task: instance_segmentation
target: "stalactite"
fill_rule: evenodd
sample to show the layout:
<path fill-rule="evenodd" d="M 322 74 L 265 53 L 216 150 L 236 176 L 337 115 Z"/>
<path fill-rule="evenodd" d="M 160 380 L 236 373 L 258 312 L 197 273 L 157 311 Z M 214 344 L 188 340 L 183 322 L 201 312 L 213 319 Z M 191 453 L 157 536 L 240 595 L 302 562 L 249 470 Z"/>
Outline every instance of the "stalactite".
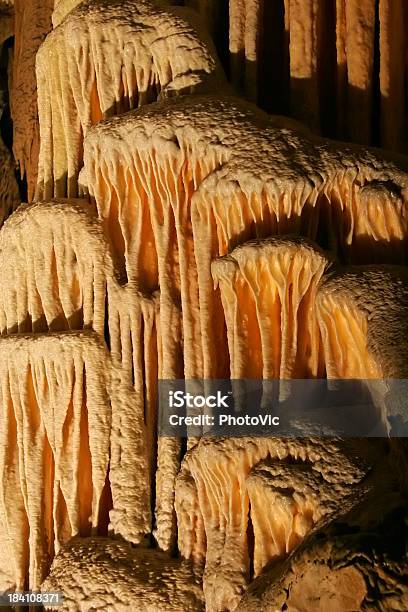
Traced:
<path fill-rule="evenodd" d="M 114 531 L 133 542 L 137 542 L 152 529 L 151 502 L 156 463 L 156 403 L 158 368 L 158 297 L 143 296 L 131 283 L 121 286 L 118 281 L 107 238 L 92 206 L 81 200 L 56 200 L 21 207 L 5 226 L 0 234 L 1 266 L 0 283 L 2 300 L 0 308 L 1 334 L 6 337 L 13 334 L 93 329 L 102 341 L 108 341 L 113 367 L 111 398 L 113 409 L 112 420 L 110 476 L 113 505 L 111 524 Z"/>
<path fill-rule="evenodd" d="M 308 125 L 315 127 L 319 131 L 319 121 L 320 115 L 318 81 L 320 46 L 320 17 L 321 5 L 319 0 L 290 0 L 289 22 L 290 26 L 289 34 L 290 40 L 290 67 L 291 89 L 291 113 L 294 117 L 306 121 Z"/>
<path fill-rule="evenodd" d="M 186 4 L 197 10 L 215 37 L 219 50 L 223 53 L 223 41 L 229 40 L 229 64 L 231 81 L 237 91 L 270 112 L 278 112 L 304 120 L 317 131 L 322 130 L 323 135 L 349 139 L 364 144 L 380 144 L 386 148 L 407 151 L 407 142 L 403 135 L 407 124 L 405 78 L 407 45 L 405 31 L 407 12 L 403 1 L 379 0 L 334 0 L 329 2 L 324 0 L 231 0 L 222 7 L 229 10 L 229 20 L 222 18 L 220 5 L 211 0 L 185 0 Z M 272 76 L 269 67 L 275 71 L 273 85 L 264 81 Z M 290 84 L 287 78 L 290 66 Z"/>
<path fill-rule="evenodd" d="M 85 535 L 96 529 L 109 509 L 103 507 L 102 498 L 108 468 L 109 454 L 111 414 L 107 391 L 109 376 L 106 367 L 106 351 L 92 332 L 27 336 L 19 335 L 1 339 L 1 403 L 2 407 L 0 476 L 1 488 L 1 513 L 9 540 L 12 545 L 12 561 L 17 588 L 24 588 L 27 573 L 29 587 L 37 590 L 48 572 L 53 554 L 74 534 Z"/>
<path fill-rule="evenodd" d="M 109 476 L 112 490 L 113 509 L 110 515 L 111 524 L 114 530 L 128 541 L 136 543 L 140 542 L 145 535 L 151 532 L 153 521 L 151 503 L 155 481 L 157 420 L 156 410 L 158 369 L 157 356 L 157 318 L 158 308 L 157 299 L 139 295 L 129 284 L 125 287 L 117 287 L 108 291 L 109 309 L 109 329 L 113 363 L 117 365 L 113 375 L 111 398 L 113 407 L 112 412 L 111 455 Z M 157 460 L 159 466 L 164 457 L 159 456 Z M 160 512 L 162 503 L 158 503 Z"/>
<path fill-rule="evenodd" d="M 380 0 L 379 5 L 380 35 L 380 76 L 382 145 L 386 148 L 397 150 L 403 149 L 406 141 L 404 135 L 406 126 L 405 107 L 405 69 L 407 42 L 405 27 L 405 17 L 406 7 L 404 2 L 400 0 Z"/>
<path fill-rule="evenodd" d="M 20 199 L 8 149 L 0 143 L 0 265 L 0 588 L 63 591 L 67 608 L 229 611 L 291 608 L 319 599 L 307 580 L 321 585 L 320 604 L 366 609 L 377 598 L 383 608 L 406 609 L 402 564 L 388 564 L 374 546 L 369 552 L 347 540 L 348 557 L 341 548 L 348 527 L 354 543 L 373 532 L 406 489 L 406 447 L 400 441 L 262 437 L 175 438 L 158 435 L 158 380 L 185 378 L 190 391 L 204 378 L 262 379 L 263 389 L 274 379 L 312 378 L 327 376 L 327 396 L 345 378 L 357 378 L 382 412 L 389 379 L 408 379 L 408 273 L 405 267 L 408 235 L 408 165 L 402 158 L 377 150 L 327 141 L 290 118 L 272 117 L 232 95 L 203 24 L 207 24 L 225 61 L 229 52 L 231 83 L 248 99 L 306 121 L 312 129 L 403 150 L 406 115 L 406 34 L 408 11 L 401 0 L 231 0 L 223 0 L 179 0 L 0 0 L 0 36 L 10 36 L 10 15 L 15 11 L 14 61 L 10 82 L 15 157 L 28 181 L 28 198 L 38 202 L 17 208 Z M 316 541 L 330 533 L 331 540 L 324 551 Z M 256 585 L 246 599 L 244 593 L 251 580 Z M 294 567 L 300 576 L 297 583 L 289 577 Z M 392 430 L 388 417 L 381 432 Z M 336 403 L 336 419 L 345 406 Z"/>
<path fill-rule="evenodd" d="M 177 483 L 177 508 L 180 553 L 200 566 L 205 554 L 205 568 L 203 582 L 206 606 L 215 612 L 235 608 L 250 577 L 251 562 L 259 573 L 263 563 L 278 554 L 287 554 L 301 533 L 308 515 L 316 522 L 320 516 L 336 513 L 340 498 L 345 507 L 352 502 L 351 492 L 361 481 L 368 468 L 350 455 L 335 442 L 312 440 L 303 441 L 266 438 L 233 438 L 213 439 L 204 437 L 186 456 Z M 253 558 L 248 545 L 248 525 L 253 520 L 255 540 Z M 316 480 L 320 481 L 322 506 L 318 510 L 313 490 Z M 287 504 L 296 505 L 298 518 L 288 525 Z M 264 477 L 264 491 L 260 490 L 260 473 L 272 459 L 272 466 Z M 257 502 L 263 506 L 264 523 L 260 519 Z M 272 494 L 275 503 L 269 505 Z M 288 536 L 281 540 L 286 529 Z"/>
<path fill-rule="evenodd" d="M 215 283 L 219 286 L 227 325 L 232 379 L 257 378 L 301 378 L 318 377 L 324 375 L 324 365 L 321 358 L 320 338 L 315 313 L 314 305 L 317 286 L 328 262 L 324 255 L 306 241 L 293 237 L 279 237 L 247 242 L 236 248 L 228 255 L 214 261 L 212 265 L 212 273 Z"/>
<path fill-rule="evenodd" d="M 263 237 L 276 233 L 297 233 L 318 241 L 325 234 L 330 248 L 343 259 L 363 262 L 364 258 L 398 263 L 404 260 L 407 231 L 406 195 L 407 178 L 397 163 L 382 157 L 374 151 L 335 146 L 323 140 L 314 139 L 293 122 L 269 118 L 252 107 L 232 98 L 195 97 L 161 104 L 103 122 L 91 129 L 85 141 L 83 182 L 94 199 L 104 224 L 110 227 L 117 256 L 128 277 L 136 282 L 142 291 L 161 285 L 161 317 L 175 334 L 163 337 L 163 361 L 174 377 L 184 356 L 186 377 L 227 375 L 228 363 L 219 347 L 226 344 L 220 297 L 213 291 L 210 267 L 212 258 L 228 253 L 234 246 L 254 237 Z M 184 347 L 176 341 L 182 337 L 177 326 L 181 301 Z M 143 234 L 146 241 L 142 247 L 139 237 Z"/>
<path fill-rule="evenodd" d="M 375 31 L 375 0 L 366 0 L 362 2 L 358 0 L 344 1 L 346 20 L 346 44 L 348 88 L 348 138 L 363 144 L 369 144 L 371 140 L 372 108 L 373 104 L 373 78 Z"/>
<path fill-rule="evenodd" d="M 113 120 L 115 128 L 108 122 L 95 126 L 85 141 L 85 178 L 104 224 L 112 232 L 118 260 L 122 261 L 128 278 L 136 283 L 141 290 L 151 290 L 160 284 L 160 316 L 168 327 L 168 333 L 163 336 L 163 377 L 173 377 L 183 373 L 181 367 L 184 353 L 186 378 L 193 378 L 202 374 L 202 358 L 197 347 L 200 343 L 200 326 L 198 306 L 198 293 L 190 215 L 191 198 L 199 183 L 223 162 L 223 150 L 204 142 L 202 152 L 183 133 L 183 127 L 173 135 L 170 131 L 169 117 L 148 109 L 146 114 L 129 115 Z M 180 303 L 183 309 L 183 332 L 179 331 Z M 105 145 L 109 142 L 109 158 L 105 153 Z M 124 195 L 120 195 L 122 185 L 126 185 Z M 111 137 L 120 132 L 121 139 Z M 146 238 L 144 243 L 139 239 L 142 235 Z M 184 336 L 184 347 L 179 343 Z"/>
<path fill-rule="evenodd" d="M 56 197 L 78 197 L 78 175 L 82 165 L 82 149 L 83 139 L 91 125 L 105 118 L 147 104 L 160 96 L 191 92 L 205 86 L 216 88 L 220 86 L 223 80 L 210 44 L 201 41 L 206 37 L 186 10 L 173 8 L 166 9 L 146 0 L 136 3 L 131 0 L 86 0 L 68 14 L 60 25 L 48 35 L 37 55 L 37 79 L 41 145 L 40 151 L 37 199 Z"/>
<path fill-rule="evenodd" d="M 0 228 L 7 218 L 17 207 L 20 203 L 20 196 L 18 186 L 15 175 L 15 169 L 11 154 L 0 137 Z"/>
<path fill-rule="evenodd" d="M 110 265 L 107 245 L 95 214 L 86 202 L 61 200 L 20 207 L 4 226 L 0 234 L 1 252 L 0 279 L 1 291 L 0 314 L 0 326 L 1 334 L 54 331 L 93 328 L 102 338 L 104 333 L 106 284 Z"/>
<path fill-rule="evenodd" d="M 258 81 L 259 43 L 262 18 L 263 0 L 231 0 L 229 7 L 229 17 L 230 23 L 229 44 L 231 63 L 231 76 L 233 84 L 240 90 L 243 90 L 247 98 L 255 102 L 258 96 Z"/>
<path fill-rule="evenodd" d="M 51 16 L 53 8 L 53 0 L 15 0 L 14 4 L 15 20 L 15 42 L 13 58 L 11 101 L 11 112 L 13 123 L 13 150 L 15 158 L 19 165 L 22 176 L 26 175 L 28 187 L 28 196 L 29 202 L 33 199 L 37 178 L 37 170 L 40 145 L 39 134 L 39 125 L 37 103 L 37 87 L 35 73 L 35 60 L 38 49 L 42 41 L 51 29 Z"/>
<path fill-rule="evenodd" d="M 405 378 L 407 374 L 407 354 L 405 342 L 407 328 L 408 286 L 407 270 L 404 266 L 353 266 L 335 270 L 325 278 L 318 291 L 316 306 L 322 338 L 328 378 L 376 379 Z"/>
<path fill-rule="evenodd" d="M 252 583 L 236 609 L 237 612 L 255 612 L 259 610 L 320 610 L 361 610 L 367 605 L 385 610 L 406 608 L 407 596 L 406 588 L 399 585 L 399 577 L 406 575 L 404 545 L 389 546 L 390 536 L 395 543 L 401 540 L 401 533 L 405 532 L 402 522 L 397 515 L 392 520 L 392 526 L 385 533 L 381 528 L 386 522 L 367 527 L 362 531 L 355 526 L 356 510 L 328 525 L 324 525 L 295 550 L 288 560 L 275 563 Z M 368 497 L 360 510 L 360 519 L 364 523 L 363 515 L 373 518 L 390 502 L 390 496 L 383 492 L 389 481 L 389 474 L 384 468 L 382 472 L 383 490 Z"/>
<path fill-rule="evenodd" d="M 287 465 L 281 461 L 266 460 L 259 463 L 251 471 L 246 481 L 250 505 L 250 518 L 252 522 L 254 534 L 254 576 L 259 575 L 264 567 L 273 559 L 285 556 L 291 552 L 323 517 L 334 512 L 339 493 L 334 494 L 332 482 L 326 480 L 322 474 L 311 465 L 303 462 Z"/>

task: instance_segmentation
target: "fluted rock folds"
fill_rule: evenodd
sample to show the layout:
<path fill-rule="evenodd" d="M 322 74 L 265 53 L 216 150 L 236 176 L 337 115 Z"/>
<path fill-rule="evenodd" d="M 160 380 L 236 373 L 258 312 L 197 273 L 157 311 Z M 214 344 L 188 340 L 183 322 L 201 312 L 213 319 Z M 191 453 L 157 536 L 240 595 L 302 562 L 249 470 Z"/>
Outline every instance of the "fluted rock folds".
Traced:
<path fill-rule="evenodd" d="M 408 181 L 404 165 L 373 150 L 343 146 L 314 138 L 303 128 L 289 120 L 268 117 L 250 105 L 228 97 L 201 96 L 160 103 L 102 122 L 90 130 L 85 140 L 83 182 L 95 201 L 103 223 L 111 228 L 116 252 L 128 276 L 134 278 L 141 288 L 161 285 L 161 316 L 173 326 L 181 302 L 184 346 L 177 345 L 172 337 L 163 337 L 164 362 L 173 364 L 170 369 L 174 372 L 183 353 L 186 377 L 228 377 L 229 366 L 225 351 L 216 347 L 227 345 L 220 294 L 214 291 L 211 270 L 211 259 L 228 254 L 235 246 L 250 239 L 290 233 L 304 236 L 319 243 L 345 262 L 373 260 L 388 263 L 403 263 L 406 255 Z M 142 247 L 141 234 L 146 238 Z"/>
<path fill-rule="evenodd" d="M 195 18 L 183 9 L 165 8 L 148 0 L 85 0 L 67 14 L 60 24 L 47 37 L 38 52 L 36 65 L 41 146 L 40 145 L 37 199 L 56 197 L 78 197 L 78 175 L 82 165 L 82 151 L 83 139 L 91 125 L 103 119 L 149 103 L 158 97 L 197 90 L 201 87 L 215 88 L 221 84 L 222 78 L 211 44 L 202 41 L 206 38 L 200 25 L 195 25 Z"/>
<path fill-rule="evenodd" d="M 1 342 L 5 357 L 1 377 L 3 392 L 3 418 L 1 432 L 4 441 L 3 504 L 8 536 L 19 557 L 15 562 L 16 583 L 22 587 L 28 570 L 30 585 L 38 585 L 45 575 L 45 567 L 60 544 L 59 529 L 65 536 L 89 532 L 88 517 L 94 528 L 110 529 L 133 542 L 139 542 L 152 528 L 151 500 L 156 462 L 156 394 L 159 363 L 157 346 L 158 308 L 156 296 L 141 295 L 132 284 L 121 285 L 103 229 L 92 207 L 84 201 L 65 200 L 24 205 L 4 226 L 1 233 Z M 10 486 L 29 477 L 18 473 L 26 463 L 32 474 L 38 475 L 23 486 L 20 497 L 22 517 L 10 512 Z M 86 465 L 103 462 L 103 475 L 88 474 Z M 97 507 L 103 490 L 105 513 L 101 518 L 96 508 L 88 512 L 91 502 Z M 76 518 L 64 519 L 65 505 L 70 513 L 81 513 L 81 526 Z M 58 491 L 61 468 L 68 483 L 62 482 L 63 498 Z M 55 433 L 51 425 L 56 416 L 60 429 Z M 90 436 L 89 449 L 81 451 L 82 444 Z M 37 502 L 31 502 L 36 487 L 40 488 Z M 74 458 L 82 452 L 83 469 Z M 104 431 L 98 429 L 98 417 L 104 424 Z M 78 478 L 86 489 L 82 491 Z"/>
<path fill-rule="evenodd" d="M 239 602 L 253 571 L 258 574 L 268 561 L 287 554 L 324 515 L 329 516 L 335 512 L 341 499 L 344 508 L 356 499 L 359 484 L 369 469 L 338 443 L 318 440 L 283 440 L 268 438 L 249 438 L 209 439 L 204 437 L 185 457 L 176 485 L 176 504 L 179 533 L 179 547 L 183 556 L 191 560 L 199 567 L 205 566 L 203 582 L 207 608 L 213 611 L 233 610 Z M 317 483 L 320 491 L 318 499 L 314 493 Z"/>

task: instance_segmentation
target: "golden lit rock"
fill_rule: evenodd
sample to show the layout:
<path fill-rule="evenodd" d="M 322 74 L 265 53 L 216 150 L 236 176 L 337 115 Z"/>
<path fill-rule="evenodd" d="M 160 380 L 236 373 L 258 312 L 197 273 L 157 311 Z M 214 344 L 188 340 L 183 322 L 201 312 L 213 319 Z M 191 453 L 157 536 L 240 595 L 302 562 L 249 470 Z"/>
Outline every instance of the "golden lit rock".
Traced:
<path fill-rule="evenodd" d="M 406 339 L 408 303 L 408 276 L 406 267 L 390 266 L 353 266 L 335 270 L 324 279 L 317 295 L 317 310 L 324 350 L 328 378 L 352 378 L 361 379 L 406 378 L 408 371 Z"/>
<path fill-rule="evenodd" d="M 229 0 L 9 0 L 0 2 L 0 165 L 0 590 L 63 591 L 63 610 L 257 612 L 349 612 L 407 610 L 406 572 L 408 453 L 406 408 L 408 309 L 408 162 L 396 152 L 407 150 L 407 7 L 403 0 Z M 216 438 L 207 422 L 198 438 L 187 423 L 187 439 L 162 435 L 166 417 L 161 379 L 194 394 L 214 388 L 212 379 L 229 379 L 235 416 L 274 405 L 283 419 L 273 431 L 224 429 Z M 222 407 L 199 397 L 205 416 L 223 416 Z M 185 395 L 185 415 L 195 411 Z M 350 145 L 326 137 L 352 139 Z M 370 435 L 357 438 L 363 425 Z"/>
<path fill-rule="evenodd" d="M 180 372 L 180 360 L 184 357 L 184 373 L 187 378 L 228 376 L 228 357 L 216 347 L 226 345 L 220 294 L 214 291 L 210 268 L 212 259 L 224 255 L 246 240 L 277 234 L 296 233 L 322 243 L 342 259 L 363 262 L 367 259 L 399 263 L 405 260 L 405 238 L 408 234 L 406 201 L 407 176 L 398 162 L 382 157 L 375 151 L 336 145 L 313 137 L 298 124 L 283 118 L 271 118 L 236 99 L 205 96 L 160 103 L 101 123 L 90 130 L 85 142 L 83 183 L 96 203 L 99 214 L 112 236 L 116 254 L 128 277 L 136 280 L 142 290 L 161 289 L 161 315 L 175 333 L 163 338 L 163 355 L 170 372 Z M 183 346 L 177 345 L 179 308 L 182 304 Z M 143 244 L 137 240 L 141 231 L 146 238 Z"/>
<path fill-rule="evenodd" d="M 78 174 L 81 169 L 83 140 L 92 125 L 103 119 L 149 103 L 161 96 L 192 92 L 203 87 L 217 88 L 223 81 L 212 49 L 202 41 L 203 34 L 193 15 L 189 21 L 189 13 L 183 10 L 163 8 L 148 0 L 137 2 L 130 0 L 86 0 L 70 11 L 64 20 L 47 37 L 37 55 L 37 81 L 41 144 L 40 148 L 37 199 L 56 197 L 78 197 Z"/>
<path fill-rule="evenodd" d="M 19 165 L 21 176 L 26 176 L 28 187 L 28 198 L 30 202 L 33 198 L 37 181 L 38 161 L 40 145 L 39 124 L 37 102 L 37 87 L 35 71 L 35 62 L 37 52 L 41 43 L 52 27 L 51 18 L 53 7 L 53 0 L 14 0 L 14 27 L 15 43 L 13 55 L 11 99 L 11 112 L 13 123 L 13 150 L 15 158 Z"/>
<path fill-rule="evenodd" d="M 232 379 L 249 378 L 306 378 L 323 376 L 324 366 L 321 353 L 320 336 L 315 313 L 315 299 L 318 284 L 329 262 L 321 252 L 306 240 L 290 236 L 276 236 L 262 240 L 253 240 L 236 247 L 230 254 L 215 260 L 212 265 L 212 275 L 220 290 L 227 326 Z"/>
<path fill-rule="evenodd" d="M 367 470 L 362 460 L 358 461 L 338 444 L 332 441 L 261 438 L 221 438 L 213 439 L 204 437 L 185 457 L 176 484 L 176 506 L 178 521 L 179 548 L 182 555 L 200 567 L 205 563 L 203 585 L 207 608 L 214 611 L 234 610 L 252 576 L 250 567 L 257 575 L 269 560 L 287 554 L 323 515 L 334 513 L 340 501 L 345 507 L 351 503 Z M 319 501 L 313 492 L 319 482 Z M 254 540 L 252 552 L 249 535 L 252 530 Z"/>
<path fill-rule="evenodd" d="M 10 546 L 10 560 L 17 589 L 26 586 L 37 590 L 47 574 L 53 556 L 64 542 L 75 534 L 88 535 L 106 522 L 108 509 L 104 505 L 104 492 L 109 460 L 111 410 L 107 391 L 109 376 L 106 365 L 106 351 L 92 331 L 60 334 L 16 335 L 0 339 L 2 358 L 0 369 L 2 417 L 0 431 L 1 440 L 0 481 L 1 487 L 0 512 Z"/>

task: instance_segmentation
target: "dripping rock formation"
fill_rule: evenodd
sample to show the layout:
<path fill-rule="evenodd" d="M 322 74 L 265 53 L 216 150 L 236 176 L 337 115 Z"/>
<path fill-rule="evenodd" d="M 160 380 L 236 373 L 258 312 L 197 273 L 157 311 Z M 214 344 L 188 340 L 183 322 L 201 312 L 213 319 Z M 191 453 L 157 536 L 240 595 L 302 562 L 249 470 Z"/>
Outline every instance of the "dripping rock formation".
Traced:
<path fill-rule="evenodd" d="M 0 369 L 0 593 L 26 590 L 63 593 L 62 610 L 256 612 L 394 612 L 408 609 L 407 541 L 408 444 L 394 432 L 407 431 L 406 393 L 408 374 L 408 191 L 407 124 L 408 10 L 403 0 L 102 0 L 0 1 Z M 299 436 L 224 430 L 218 435 L 162 435 L 161 382 L 181 382 L 193 390 L 213 381 L 260 383 L 262 410 L 269 398 L 267 383 L 277 383 L 280 406 L 291 397 L 292 382 L 323 383 L 331 399 L 346 380 L 359 392 L 348 413 L 351 423 L 363 408 L 372 434 L 359 437 L 324 428 Z M 320 396 L 296 395 L 302 418 L 311 400 L 318 409 Z M 240 415 L 254 399 L 242 397 L 234 405 Z M 345 405 L 333 401 L 330 409 L 339 414 Z"/>

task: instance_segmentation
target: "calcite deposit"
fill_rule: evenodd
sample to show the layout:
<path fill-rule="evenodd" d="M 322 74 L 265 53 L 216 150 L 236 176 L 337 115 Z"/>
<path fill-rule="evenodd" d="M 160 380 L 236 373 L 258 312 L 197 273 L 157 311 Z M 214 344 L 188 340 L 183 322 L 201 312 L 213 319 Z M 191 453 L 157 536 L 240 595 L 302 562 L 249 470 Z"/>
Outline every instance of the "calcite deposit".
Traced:
<path fill-rule="evenodd" d="M 40 132 L 40 148 L 38 170 L 37 197 L 77 197 L 77 176 L 81 168 L 83 140 L 90 126 L 104 118 L 147 104 L 158 97 L 196 90 L 207 85 L 215 90 L 222 82 L 213 50 L 202 41 L 193 24 L 198 20 L 183 10 L 163 8 L 149 0 L 112 0 L 88 0 L 73 8 L 48 36 L 38 52 L 36 63 Z"/>
<path fill-rule="evenodd" d="M 188 612 L 200 612 L 205 609 L 203 596 L 199 578 L 188 563 L 168 557 L 166 554 L 145 549 L 133 549 L 127 543 L 105 538 L 91 538 L 75 538 L 70 541 L 55 560 L 49 576 L 42 587 L 51 592 L 63 592 L 65 596 L 64 609 L 74 611 L 82 608 L 107 609 L 123 611 L 144 609 L 149 612 L 166 612 L 170 610 L 184 610 Z"/>
<path fill-rule="evenodd" d="M 14 0 L 14 29 L 15 43 L 13 51 L 13 61 L 11 79 L 11 91 L 10 102 L 13 125 L 13 152 L 22 176 L 26 175 L 29 201 L 33 199 L 37 181 L 37 169 L 40 144 L 37 99 L 37 84 L 35 72 L 36 55 L 41 43 L 52 27 L 51 18 L 53 7 L 53 0 Z"/>
<path fill-rule="evenodd" d="M 321 285 L 317 299 L 317 308 L 322 340 L 325 347 L 327 377 L 334 378 L 380 379 L 385 378 L 405 379 L 408 373 L 407 364 L 408 355 L 405 340 L 407 332 L 408 312 L 408 276 L 406 267 L 379 265 L 375 266 L 351 266 L 336 270 L 326 277 Z M 342 353 L 342 346 L 347 346 L 347 354 Z M 343 334 L 348 334 L 346 341 Z"/>
<path fill-rule="evenodd" d="M 17 588 L 24 588 L 27 577 L 31 588 L 38 589 L 48 572 L 51 559 L 58 551 L 62 542 L 77 534 L 86 535 L 102 521 L 106 521 L 108 508 L 101 507 L 108 465 L 111 418 L 104 363 L 105 348 L 92 333 L 9 336 L 1 340 L 2 362 L 1 404 L 2 408 L 1 437 L 1 514 L 6 537 L 11 547 L 9 561 L 14 570 L 14 577 Z"/>
<path fill-rule="evenodd" d="M 314 305 L 319 282 L 329 264 L 323 253 L 305 240 L 297 237 L 277 236 L 268 239 L 248 241 L 234 249 L 230 254 L 212 261 L 212 274 L 215 281 L 219 285 L 227 327 L 232 379 L 259 378 L 271 379 L 308 378 L 321 376 L 324 371 L 319 333 Z M 246 321 L 248 325 L 242 325 L 241 321 Z M 279 339 L 278 330 L 282 333 Z"/>
<path fill-rule="evenodd" d="M 14 165 L 12 157 L 4 142 L 0 139 L 0 160 L 1 165 L 0 174 L 0 226 L 4 223 L 5 219 L 15 210 L 20 203 L 20 194 L 14 170 Z"/>
<path fill-rule="evenodd" d="M 220 377 L 228 375 L 226 354 L 218 350 L 225 333 L 220 294 L 214 293 L 210 261 L 249 239 L 277 234 L 296 233 L 322 243 L 344 261 L 364 263 L 364 259 L 403 264 L 406 256 L 408 182 L 404 162 L 381 156 L 377 151 L 343 146 L 313 137 L 307 130 L 284 118 L 272 118 L 235 98 L 208 95 L 163 102 L 100 123 L 91 129 L 85 141 L 82 183 L 96 203 L 100 215 L 111 233 L 115 248 L 128 277 L 135 278 L 142 289 L 161 288 L 161 311 L 166 320 L 175 321 L 170 329 L 176 329 L 179 303 L 182 307 L 185 377 Z M 171 372 L 177 369 L 182 350 L 170 335 L 163 337 L 163 356 Z M 143 243 L 136 238 L 141 231 L 147 239 Z M 123 188 L 125 197 L 117 198 Z"/>
<path fill-rule="evenodd" d="M 379 612 L 408 610 L 406 557 L 407 539 L 408 447 L 403 435 L 407 426 L 405 390 L 408 373 L 408 162 L 405 152 L 408 9 L 402 0 L 281 0 L 233 0 L 223 3 L 212 0 L 17 0 L 0 3 L 0 106 L 0 376 L 0 592 L 27 590 L 63 593 L 62 610 L 254 612 Z M 163 426 L 161 383 L 183 384 L 189 392 L 219 384 L 219 378 L 241 390 L 234 404 L 235 415 L 258 407 L 256 394 L 245 397 L 241 391 L 258 384 L 260 411 L 266 411 L 269 384 L 275 384 L 283 421 L 291 399 L 296 400 L 296 429 L 222 432 L 170 437 Z M 316 412 L 322 420 L 311 430 L 302 429 Z M 369 425 L 369 436 L 360 435 L 360 420 Z M 345 413 L 347 427 L 335 429 Z M 319 405 L 328 398 L 326 415 Z"/>
<path fill-rule="evenodd" d="M 340 501 L 344 508 L 361 494 L 362 482 L 368 470 L 360 458 L 359 465 L 337 442 L 310 441 L 244 438 L 215 439 L 203 438 L 186 456 L 177 482 L 176 503 L 179 531 L 179 547 L 182 555 L 193 560 L 198 567 L 204 564 L 204 591 L 208 608 L 217 611 L 235 609 L 253 572 L 257 575 L 270 560 L 288 554 L 322 516 L 335 513 Z M 312 492 L 317 487 L 320 499 L 314 499 Z"/>

